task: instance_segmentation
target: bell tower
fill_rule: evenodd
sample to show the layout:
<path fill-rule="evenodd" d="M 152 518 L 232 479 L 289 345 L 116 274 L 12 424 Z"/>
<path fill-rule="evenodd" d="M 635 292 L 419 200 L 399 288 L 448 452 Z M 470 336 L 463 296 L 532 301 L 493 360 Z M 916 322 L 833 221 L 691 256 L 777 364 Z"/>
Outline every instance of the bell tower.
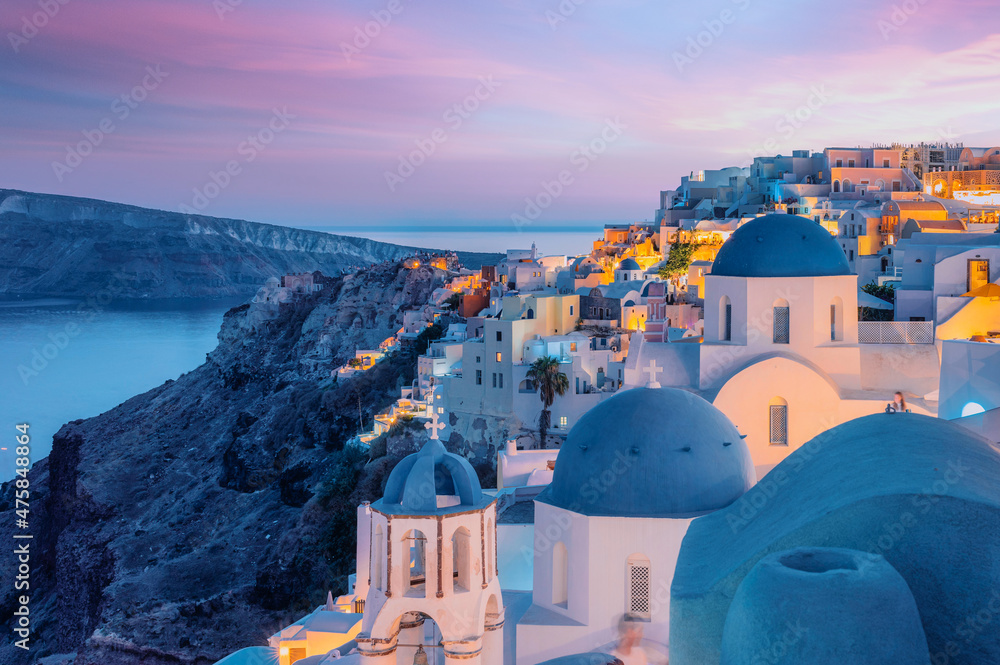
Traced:
<path fill-rule="evenodd" d="M 432 438 L 420 451 L 401 460 L 390 474 L 383 498 L 373 503 L 367 532 L 358 536 L 370 538 L 368 570 L 369 581 L 361 632 L 356 639 L 365 665 L 408 665 L 419 661 L 435 665 L 503 665 L 502 625 L 504 616 L 496 560 L 496 499 L 483 493 L 475 471 L 464 457 L 448 452 L 437 438 L 437 415 L 428 425 Z"/>

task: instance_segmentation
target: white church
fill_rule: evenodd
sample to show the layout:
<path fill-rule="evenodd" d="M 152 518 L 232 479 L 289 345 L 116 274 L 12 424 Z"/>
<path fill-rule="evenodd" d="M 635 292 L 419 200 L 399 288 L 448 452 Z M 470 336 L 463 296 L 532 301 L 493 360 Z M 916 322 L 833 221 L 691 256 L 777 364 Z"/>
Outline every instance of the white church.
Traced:
<path fill-rule="evenodd" d="M 532 665 L 564 656 L 593 652 L 612 653 L 618 648 L 618 627 L 623 618 L 643 625 L 643 649 L 665 662 L 668 654 L 670 585 L 682 540 L 692 519 L 732 504 L 756 483 L 754 464 L 741 434 L 717 408 L 690 392 L 668 388 L 637 388 L 621 392 L 590 410 L 571 432 L 558 456 L 552 483 L 534 497 L 520 498 L 512 491 L 482 491 L 474 469 L 464 457 L 447 452 L 438 439 L 431 439 L 422 450 L 403 459 L 391 472 L 383 498 L 359 509 L 357 582 L 349 601 L 364 599 L 360 631 L 355 636 L 356 652 L 342 657 L 365 664 L 460 663 L 467 665 Z M 517 512 L 533 506 L 533 541 L 528 551 L 513 555 L 497 524 L 506 511 Z M 504 577 L 516 578 L 530 573 L 531 591 L 505 588 Z"/>
<path fill-rule="evenodd" d="M 863 344 L 859 338 L 857 279 L 837 241 L 821 226 L 798 215 L 777 214 L 762 216 L 743 225 L 722 245 L 704 284 L 704 334 L 701 343 L 649 343 L 636 334 L 625 366 L 626 385 L 643 385 L 650 364 L 662 370 L 659 383 L 696 392 L 726 414 L 745 436 L 760 476 L 806 442 L 836 425 L 864 415 L 881 412 L 897 390 L 904 392 L 910 411 L 935 416 L 940 362 L 935 344 Z M 865 322 L 865 330 L 883 323 Z"/>

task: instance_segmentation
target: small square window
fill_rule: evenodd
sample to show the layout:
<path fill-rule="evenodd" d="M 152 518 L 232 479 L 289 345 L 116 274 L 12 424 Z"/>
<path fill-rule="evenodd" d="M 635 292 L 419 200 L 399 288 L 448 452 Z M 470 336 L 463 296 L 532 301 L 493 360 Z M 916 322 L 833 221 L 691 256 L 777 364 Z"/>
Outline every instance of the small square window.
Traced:
<path fill-rule="evenodd" d="M 560 419 L 559 424 L 560 428 L 565 429 L 568 427 L 568 420 L 567 416 L 561 416 Z"/>
<path fill-rule="evenodd" d="M 438 407 L 438 414 L 443 414 L 444 412 L 444 411 L 443 407 Z"/>

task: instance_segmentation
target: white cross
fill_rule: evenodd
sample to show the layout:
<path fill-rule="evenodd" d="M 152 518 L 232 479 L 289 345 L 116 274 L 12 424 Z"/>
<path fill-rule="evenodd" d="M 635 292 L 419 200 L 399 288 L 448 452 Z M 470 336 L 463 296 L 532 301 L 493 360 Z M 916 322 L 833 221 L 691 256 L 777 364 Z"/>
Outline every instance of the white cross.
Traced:
<path fill-rule="evenodd" d="M 650 375 L 650 380 L 647 384 L 647 387 L 652 388 L 660 388 L 661 386 L 657 379 L 658 373 L 663 372 L 662 368 L 657 367 L 655 359 L 650 361 L 648 366 L 642 370 Z"/>
<path fill-rule="evenodd" d="M 431 430 L 430 439 L 435 440 L 439 440 L 438 431 L 445 428 L 446 426 L 443 422 L 439 422 L 438 414 L 436 410 L 432 410 L 431 422 L 425 423 L 425 428 Z"/>

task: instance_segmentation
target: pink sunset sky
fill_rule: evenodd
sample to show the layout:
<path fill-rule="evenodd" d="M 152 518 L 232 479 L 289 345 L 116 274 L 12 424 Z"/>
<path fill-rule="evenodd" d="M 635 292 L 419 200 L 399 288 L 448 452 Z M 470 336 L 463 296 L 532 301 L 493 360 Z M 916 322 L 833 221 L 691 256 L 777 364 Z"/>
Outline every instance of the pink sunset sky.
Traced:
<path fill-rule="evenodd" d="M 691 3 L 579 0 L 477 2 L 192 0 L 5 0 L 0 9 L 1 187 L 96 198 L 176 211 L 194 205 L 205 214 L 301 226 L 316 225 L 506 223 L 565 169 L 573 176 L 537 221 L 556 224 L 651 219 L 661 190 L 673 188 L 692 170 L 748 165 L 752 155 L 840 145 L 947 140 L 985 146 L 1000 145 L 1000 8 L 995 0 L 848 0 L 826 4 L 796 0 L 712 0 Z M 592 142 L 604 151 L 585 158 L 579 150 Z M 410 157 L 420 144 L 434 146 L 433 155 Z M 77 160 L 72 155 L 81 142 L 97 143 Z M 201 206 L 195 192 L 215 194 Z M 400 161 L 422 162 L 411 172 Z"/>

